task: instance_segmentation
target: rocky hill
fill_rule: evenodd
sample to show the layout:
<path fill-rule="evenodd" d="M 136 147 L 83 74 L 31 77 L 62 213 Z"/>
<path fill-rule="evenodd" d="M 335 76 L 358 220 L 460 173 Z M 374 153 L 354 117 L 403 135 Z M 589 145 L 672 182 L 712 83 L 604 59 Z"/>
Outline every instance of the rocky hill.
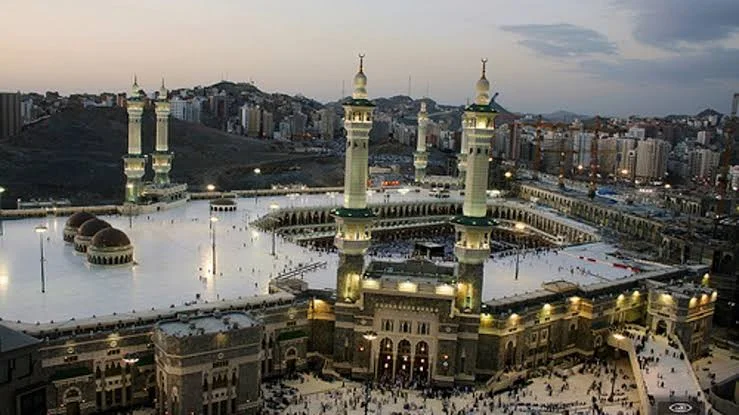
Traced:
<path fill-rule="evenodd" d="M 28 127 L 19 135 L 0 141 L 0 184 L 7 189 L 3 197 L 3 207 L 13 207 L 16 198 L 69 198 L 74 204 L 113 202 L 120 201 L 125 178 L 122 169 L 122 155 L 127 151 L 127 118 L 125 110 L 120 108 L 68 109 Z M 260 187 L 273 183 L 303 183 L 309 185 L 337 185 L 343 177 L 340 157 L 296 154 L 291 143 L 258 140 L 232 135 L 200 125 L 172 119 L 170 123 L 170 148 L 175 154 L 172 173 L 173 181 L 186 182 L 196 188 L 215 182 L 221 189 Z M 155 121 L 153 111 L 146 111 L 143 120 L 143 146 L 146 153 L 153 150 Z M 258 165 L 264 173 L 259 177 L 254 177 L 253 170 Z M 311 169 L 320 169 L 319 173 L 311 175 Z M 151 178 L 154 172 L 148 171 L 146 177 Z"/>

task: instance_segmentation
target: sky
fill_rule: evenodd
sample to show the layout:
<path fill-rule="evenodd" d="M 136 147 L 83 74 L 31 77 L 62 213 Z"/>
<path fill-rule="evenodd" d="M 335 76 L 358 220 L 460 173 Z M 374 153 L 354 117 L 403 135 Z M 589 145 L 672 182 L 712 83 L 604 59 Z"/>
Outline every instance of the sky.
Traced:
<path fill-rule="evenodd" d="M 488 58 L 488 78 L 500 104 L 515 112 L 546 113 L 562 109 L 579 113 L 610 115 L 696 113 L 708 107 L 728 113 L 733 93 L 739 91 L 739 1 L 735 0 L 371 0 L 214 0 L 208 1 L 166 0 L 0 0 L 0 90 L 79 92 L 128 91 L 135 72 L 143 89 L 155 90 L 164 76 L 169 88 L 212 84 L 220 80 L 252 81 L 263 91 L 305 95 L 323 102 L 338 100 L 345 80 L 347 95 L 351 90 L 351 80 L 357 69 L 357 53 L 364 53 L 370 98 L 408 93 L 409 75 L 414 99 L 427 95 L 444 104 L 461 104 L 474 97 L 474 85 L 480 74 L 480 58 Z"/>

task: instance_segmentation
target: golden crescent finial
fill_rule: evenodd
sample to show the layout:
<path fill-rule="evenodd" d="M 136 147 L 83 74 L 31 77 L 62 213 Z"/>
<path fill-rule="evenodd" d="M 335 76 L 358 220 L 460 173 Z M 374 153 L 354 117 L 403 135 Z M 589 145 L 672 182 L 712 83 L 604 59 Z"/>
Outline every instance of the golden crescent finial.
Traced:
<path fill-rule="evenodd" d="M 363 60 L 365 56 L 366 55 L 361 53 L 358 55 L 360 59 L 360 66 L 359 71 L 362 72 L 363 72 Z"/>
<path fill-rule="evenodd" d="M 482 65 L 482 77 L 485 77 L 486 73 L 486 64 L 488 61 L 488 59 L 487 58 L 483 58 L 481 59 Z"/>

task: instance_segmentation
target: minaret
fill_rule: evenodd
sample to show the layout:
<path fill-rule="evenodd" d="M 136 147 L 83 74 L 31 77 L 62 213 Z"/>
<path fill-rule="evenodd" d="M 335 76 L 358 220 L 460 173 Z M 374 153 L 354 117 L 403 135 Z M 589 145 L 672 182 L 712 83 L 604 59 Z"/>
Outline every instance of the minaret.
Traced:
<path fill-rule="evenodd" d="M 170 112 L 170 103 L 168 99 L 168 91 L 164 84 L 163 78 L 155 106 L 156 118 L 157 122 L 156 127 L 156 140 L 155 151 L 152 155 L 153 163 L 153 169 L 155 173 L 154 182 L 157 185 L 166 185 L 170 183 L 169 173 L 171 169 L 171 164 L 173 156 L 168 147 L 168 138 L 169 128 L 168 124 Z"/>
<path fill-rule="evenodd" d="M 428 158 L 426 146 L 426 141 L 428 120 L 427 107 L 426 102 L 422 100 L 420 112 L 418 114 L 418 134 L 416 151 L 414 154 L 415 180 L 416 184 L 422 182 L 426 174 L 426 169 L 428 162 Z"/>
<path fill-rule="evenodd" d="M 142 155 L 141 134 L 141 122 L 144 104 L 141 90 L 137 83 L 135 76 L 130 96 L 127 99 L 128 125 L 128 154 L 123 156 L 124 164 L 124 172 L 127 179 L 125 193 L 125 201 L 129 203 L 137 203 L 142 190 L 142 181 L 145 171 L 146 157 Z"/>
<path fill-rule="evenodd" d="M 491 142 L 494 131 L 494 120 L 497 113 L 490 105 L 489 90 L 490 86 L 485 73 L 487 60 L 482 61 L 482 76 L 476 85 L 477 95 L 475 102 L 466 108 L 463 117 L 463 128 L 467 138 L 466 147 L 461 150 L 467 155 L 467 173 L 465 179 L 465 193 L 463 207 L 463 215 L 452 219 L 457 236 L 454 251 L 458 261 L 457 270 L 457 293 L 456 306 L 462 313 L 479 314 L 480 310 L 484 263 L 490 252 L 490 235 L 494 221 L 487 217 L 487 189 L 489 164 L 488 159 L 491 153 Z"/>
<path fill-rule="evenodd" d="M 364 256 L 371 243 L 371 226 L 374 216 L 367 206 L 368 154 L 369 134 L 372 124 L 374 104 L 367 99 L 366 83 L 367 79 L 363 71 L 363 55 L 359 55 L 360 61 L 359 71 L 354 78 L 354 91 L 350 100 L 344 103 L 344 125 L 347 135 L 345 162 L 344 199 L 342 207 L 331 211 L 337 225 L 337 233 L 333 242 L 339 253 L 339 263 L 337 272 L 335 313 L 337 322 L 346 322 L 353 321 L 355 311 L 359 308 L 360 286 L 364 268 Z M 334 367 L 337 371 L 351 373 L 356 335 L 354 329 L 337 324 L 334 333 Z"/>
<path fill-rule="evenodd" d="M 367 99 L 366 83 L 367 79 L 363 71 L 363 55 L 359 55 L 360 59 L 359 71 L 354 78 L 354 91 L 351 99 L 344 104 L 345 115 L 344 126 L 347 132 L 345 163 L 344 196 L 343 207 L 332 211 L 337 223 L 337 232 L 334 243 L 339 252 L 339 266 L 337 276 L 337 302 L 354 303 L 359 297 L 359 286 L 364 264 L 364 255 L 370 244 L 371 237 L 370 230 L 373 214 L 367 207 L 368 153 L 369 132 L 372 126 L 372 119 L 374 104 Z"/>

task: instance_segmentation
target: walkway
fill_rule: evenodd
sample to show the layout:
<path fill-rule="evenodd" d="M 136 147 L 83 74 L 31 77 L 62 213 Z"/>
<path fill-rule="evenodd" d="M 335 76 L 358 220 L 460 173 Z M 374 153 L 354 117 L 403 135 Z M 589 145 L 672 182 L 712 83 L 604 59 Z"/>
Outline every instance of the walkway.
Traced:
<path fill-rule="evenodd" d="M 668 402 L 680 402 L 706 408 L 707 404 L 687 356 L 677 342 L 660 335 L 646 334 L 643 329 L 630 328 L 619 334 L 613 334 L 609 339 L 609 344 L 629 353 L 635 373 L 639 372 L 641 376 L 637 376 L 637 382 L 642 378 L 644 390 L 647 395 L 652 409 L 661 407 Z"/>

